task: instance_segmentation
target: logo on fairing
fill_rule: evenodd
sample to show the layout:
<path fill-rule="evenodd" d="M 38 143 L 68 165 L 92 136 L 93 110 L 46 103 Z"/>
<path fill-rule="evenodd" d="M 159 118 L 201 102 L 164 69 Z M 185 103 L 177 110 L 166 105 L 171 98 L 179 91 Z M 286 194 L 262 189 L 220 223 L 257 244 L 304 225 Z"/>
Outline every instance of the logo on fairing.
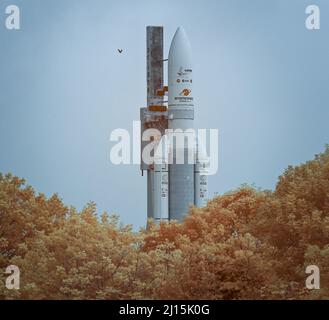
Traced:
<path fill-rule="evenodd" d="M 185 69 L 181 66 L 178 72 L 177 73 L 178 76 L 185 76 L 191 73 L 192 71 L 192 69 Z"/>
<path fill-rule="evenodd" d="M 191 91 L 192 90 L 187 89 L 183 89 L 181 93 L 178 95 L 183 96 L 185 96 L 186 97 L 190 95 Z"/>

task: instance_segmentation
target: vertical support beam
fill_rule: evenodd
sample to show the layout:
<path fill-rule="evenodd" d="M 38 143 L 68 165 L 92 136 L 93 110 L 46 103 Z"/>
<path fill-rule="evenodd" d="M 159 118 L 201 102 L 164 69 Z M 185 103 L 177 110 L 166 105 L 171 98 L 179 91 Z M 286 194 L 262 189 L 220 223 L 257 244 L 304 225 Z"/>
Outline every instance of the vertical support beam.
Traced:
<path fill-rule="evenodd" d="M 163 97 L 157 97 L 157 90 L 164 88 L 163 87 L 163 79 L 164 75 L 163 70 L 163 27 L 157 26 L 148 26 L 147 29 L 147 106 L 156 105 L 163 101 Z"/>
<path fill-rule="evenodd" d="M 154 205 L 153 197 L 154 185 L 154 172 L 150 170 L 147 170 L 147 215 L 148 219 L 154 218 L 154 209 L 153 211 Z"/>
<path fill-rule="evenodd" d="M 142 135 L 144 130 L 148 127 L 147 123 L 152 117 L 158 115 L 150 110 L 150 106 L 163 105 L 164 97 L 157 96 L 157 90 L 162 89 L 164 81 L 163 62 L 163 27 L 159 26 L 147 26 L 147 59 L 146 63 L 147 67 L 147 108 L 142 108 L 141 113 Z M 147 212 L 148 218 L 155 218 L 154 215 L 155 208 L 154 207 L 154 166 L 150 167 L 141 161 L 141 170 L 147 170 Z M 141 147 L 144 148 L 146 143 L 141 142 Z"/>

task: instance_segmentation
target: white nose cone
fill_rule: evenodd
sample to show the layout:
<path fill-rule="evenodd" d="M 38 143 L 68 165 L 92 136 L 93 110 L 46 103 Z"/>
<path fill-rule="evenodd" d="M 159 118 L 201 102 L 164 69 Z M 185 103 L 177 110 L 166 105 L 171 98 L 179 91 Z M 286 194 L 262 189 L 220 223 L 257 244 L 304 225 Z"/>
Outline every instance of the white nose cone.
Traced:
<path fill-rule="evenodd" d="M 168 107 L 180 107 L 188 106 L 193 107 L 193 98 L 192 81 L 193 83 L 192 74 L 192 66 L 191 47 L 187 36 L 183 28 L 179 27 L 176 32 L 172 41 L 169 53 L 168 62 Z"/>

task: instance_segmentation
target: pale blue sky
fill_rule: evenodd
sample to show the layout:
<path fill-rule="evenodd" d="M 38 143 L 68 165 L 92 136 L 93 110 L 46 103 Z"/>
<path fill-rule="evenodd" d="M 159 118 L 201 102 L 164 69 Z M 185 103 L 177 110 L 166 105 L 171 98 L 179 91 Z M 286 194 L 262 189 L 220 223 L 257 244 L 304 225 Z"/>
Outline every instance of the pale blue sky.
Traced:
<path fill-rule="evenodd" d="M 262 188 L 274 188 L 277 178 L 288 165 L 295 165 L 312 158 L 317 153 L 321 152 L 329 141 L 329 89 L 329 2 L 325 0 L 249 0 L 202 1 L 188 0 L 111 1 L 102 0 L 1 0 L 0 8 L 0 171 L 13 173 L 26 179 L 38 191 L 46 194 L 59 193 L 65 203 L 81 209 L 89 200 L 95 201 L 100 211 L 120 214 L 122 222 L 139 227 L 146 223 L 146 178 L 141 177 L 138 166 L 113 166 L 109 160 L 111 130 L 118 128 L 132 129 L 132 121 L 139 119 L 139 108 L 145 105 L 146 98 L 145 61 L 145 26 L 162 24 L 165 28 L 165 56 L 176 28 L 182 24 L 189 36 L 193 50 L 196 117 L 196 128 L 218 128 L 220 132 L 220 172 L 209 179 L 210 194 L 225 192 L 247 182 Z M 9 4 L 20 5 L 22 18 L 20 32 L 5 30 L 5 7 Z M 305 28 L 305 7 L 310 4 L 318 4 L 321 10 L 321 30 L 310 31 Z M 124 55 L 117 54 L 116 48 L 124 48 Z"/>

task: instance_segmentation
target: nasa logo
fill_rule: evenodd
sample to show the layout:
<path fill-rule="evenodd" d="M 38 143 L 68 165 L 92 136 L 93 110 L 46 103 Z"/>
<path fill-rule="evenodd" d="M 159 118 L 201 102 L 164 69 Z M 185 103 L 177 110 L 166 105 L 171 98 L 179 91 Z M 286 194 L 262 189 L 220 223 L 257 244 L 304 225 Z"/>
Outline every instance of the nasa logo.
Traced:
<path fill-rule="evenodd" d="M 184 72 L 183 67 L 180 67 L 179 72 L 178 70 L 177 75 L 182 76 L 186 75 L 186 72 Z"/>
<path fill-rule="evenodd" d="M 178 76 L 185 76 L 193 71 L 191 70 L 193 69 L 183 69 L 183 67 L 180 67 L 179 71 L 177 73 Z"/>

